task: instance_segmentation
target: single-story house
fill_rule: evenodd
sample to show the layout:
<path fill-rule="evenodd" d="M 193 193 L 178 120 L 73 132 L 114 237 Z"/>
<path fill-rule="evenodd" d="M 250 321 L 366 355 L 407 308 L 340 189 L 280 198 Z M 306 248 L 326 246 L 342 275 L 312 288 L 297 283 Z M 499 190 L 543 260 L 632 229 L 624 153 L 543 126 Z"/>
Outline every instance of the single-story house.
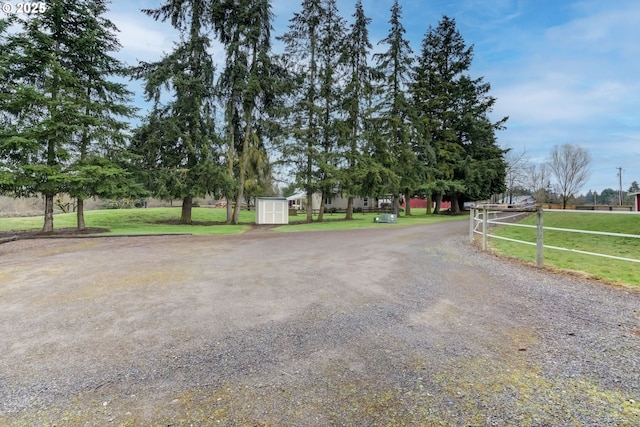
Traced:
<path fill-rule="evenodd" d="M 498 201 L 498 204 L 504 204 L 509 206 L 518 207 L 526 207 L 535 205 L 536 200 L 533 196 L 529 195 L 522 195 L 520 196 L 506 197 Z"/>
<path fill-rule="evenodd" d="M 362 197 L 354 197 L 353 204 L 354 210 L 359 209 L 366 210 L 380 208 L 387 208 L 391 206 L 392 202 L 392 198 Z M 325 212 L 334 209 L 345 212 L 349 199 L 338 194 L 334 194 L 325 198 Z M 306 210 L 306 193 L 297 191 L 294 195 L 287 197 L 289 209 L 302 210 Z M 411 208 L 421 209 L 420 208 L 426 209 L 427 199 L 411 198 L 410 203 Z M 315 212 L 320 209 L 321 197 L 320 193 L 314 193 L 312 197 L 312 208 Z M 442 201 L 440 207 L 444 210 L 449 209 L 451 205 L 451 201 Z M 405 200 L 401 200 L 401 208 L 406 208 Z M 435 207 L 435 201 L 432 201 L 432 208 Z"/>
<path fill-rule="evenodd" d="M 334 194 L 325 198 L 325 211 L 329 210 L 333 208 L 341 211 L 346 210 L 348 202 L 348 198 L 340 196 L 339 194 Z M 306 210 L 307 198 L 306 193 L 302 192 L 298 192 L 287 198 L 289 209 Z M 354 197 L 353 204 L 354 209 L 360 208 L 365 209 L 376 207 L 376 198 L 360 197 Z M 314 193 L 312 196 L 312 205 L 311 209 L 315 211 L 320 209 L 322 199 L 320 193 Z"/>
<path fill-rule="evenodd" d="M 296 193 L 286 198 L 288 205 L 289 209 L 294 209 L 300 211 L 306 211 L 307 200 L 307 196 L 305 192 L 296 192 Z M 319 209 L 320 205 L 321 197 L 317 192 L 312 195 L 312 210 Z"/>

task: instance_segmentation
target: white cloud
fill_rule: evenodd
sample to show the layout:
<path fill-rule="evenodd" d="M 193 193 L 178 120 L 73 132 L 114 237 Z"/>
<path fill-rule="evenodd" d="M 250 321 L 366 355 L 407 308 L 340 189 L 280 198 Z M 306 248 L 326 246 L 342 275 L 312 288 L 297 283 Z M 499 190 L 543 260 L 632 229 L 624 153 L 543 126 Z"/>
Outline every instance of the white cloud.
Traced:
<path fill-rule="evenodd" d="M 549 42 L 558 48 L 575 49 L 585 49 L 590 52 L 597 53 L 613 53 L 623 56 L 640 53 L 640 46 L 637 42 L 640 32 L 638 24 L 640 20 L 640 5 L 636 2 L 628 3 L 616 2 L 614 3 L 602 3 L 608 7 L 600 10 L 593 10 L 589 15 L 549 29 L 547 35 Z"/>
<path fill-rule="evenodd" d="M 168 23 L 157 23 L 150 18 L 140 13 L 136 16 L 132 14 L 116 14 L 112 13 L 107 16 L 118 28 L 120 32 L 118 35 L 120 42 L 123 46 L 122 51 L 130 59 L 137 59 L 149 61 L 160 57 L 163 52 L 167 52 L 171 49 L 173 42 L 177 37 L 176 32 L 172 29 Z"/>
<path fill-rule="evenodd" d="M 587 86 L 580 81 L 574 81 L 570 75 L 552 73 L 533 81 L 507 85 L 494 92 L 498 100 L 496 107 L 496 112 L 503 115 L 509 115 L 513 120 L 523 124 L 536 125 L 548 125 L 552 123 L 563 123 L 567 125 L 571 125 L 598 120 L 620 110 L 618 102 L 628 96 L 628 88 L 619 82 L 611 81 L 594 82 Z"/>

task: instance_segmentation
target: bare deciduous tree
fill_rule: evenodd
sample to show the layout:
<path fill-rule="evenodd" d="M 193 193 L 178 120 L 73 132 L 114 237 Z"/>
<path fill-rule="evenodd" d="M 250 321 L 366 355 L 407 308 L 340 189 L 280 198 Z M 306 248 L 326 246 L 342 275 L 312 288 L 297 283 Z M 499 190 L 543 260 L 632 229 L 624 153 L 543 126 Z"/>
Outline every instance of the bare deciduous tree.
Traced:
<path fill-rule="evenodd" d="M 585 149 L 579 146 L 570 144 L 564 144 L 560 146 L 556 145 L 552 150 L 549 165 L 551 173 L 555 178 L 557 182 L 557 186 L 562 200 L 563 209 L 566 209 L 566 204 L 569 199 L 581 189 L 586 182 L 590 173 L 589 166 L 591 159 L 589 152 Z"/>
<path fill-rule="evenodd" d="M 515 151 L 509 147 L 505 158 L 506 167 L 505 180 L 506 187 L 509 199 L 509 203 L 513 203 L 513 195 L 514 191 L 517 187 L 521 187 L 525 185 L 527 166 L 528 160 L 526 151 L 524 148 L 520 151 Z"/>
<path fill-rule="evenodd" d="M 545 163 L 541 164 L 534 164 L 527 167 L 526 186 L 529 190 L 535 199 L 539 202 L 547 201 L 548 192 L 550 191 L 550 176 L 549 167 Z"/>

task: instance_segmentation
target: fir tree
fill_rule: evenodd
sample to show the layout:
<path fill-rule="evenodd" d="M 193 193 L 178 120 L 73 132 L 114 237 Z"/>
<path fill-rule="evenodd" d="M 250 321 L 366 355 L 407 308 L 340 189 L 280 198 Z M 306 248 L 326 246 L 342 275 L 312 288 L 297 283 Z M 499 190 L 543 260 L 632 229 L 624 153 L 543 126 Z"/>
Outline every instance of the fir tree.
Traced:
<path fill-rule="evenodd" d="M 489 122 L 488 115 L 496 99 L 488 95 L 491 86 L 481 78 L 471 79 L 467 74 L 473 60 L 473 47 L 467 47 L 455 24 L 455 20 L 444 16 L 436 29 L 430 28 L 424 38 L 416 72 L 415 83 L 411 86 L 416 110 L 421 111 L 421 118 L 435 151 L 437 165 L 433 170 L 431 190 L 436 195 L 438 210 L 440 201 L 445 194 L 452 200 L 452 213 L 459 212 L 459 198 L 483 199 L 494 193 L 501 193 L 505 172 L 504 151 L 497 146 L 495 132 L 503 127 L 506 118 L 494 123 Z"/>
<path fill-rule="evenodd" d="M 393 196 L 393 208 L 395 213 L 399 214 L 399 196 L 404 191 L 407 203 L 414 188 L 418 186 L 423 179 L 424 172 L 423 167 L 419 162 L 415 150 L 413 139 L 419 136 L 415 131 L 415 111 L 406 96 L 407 83 L 412 80 L 413 66 L 413 53 L 405 36 L 405 30 L 401 22 L 401 5 L 395 0 L 391 9 L 390 28 L 388 36 L 378 43 L 387 45 L 387 51 L 374 56 L 377 62 L 379 71 L 384 75 L 383 91 L 384 95 L 379 106 L 382 125 L 381 130 L 387 143 L 386 149 L 394 153 L 387 167 L 393 171 L 398 177 L 399 186 L 390 189 Z"/>
<path fill-rule="evenodd" d="M 53 206 L 55 194 L 62 193 L 87 195 L 108 194 L 114 190 L 104 178 L 118 175 L 123 186 L 127 185 L 123 170 L 104 160 L 106 152 L 112 148 L 115 141 L 123 137 L 123 126 L 117 117 L 127 117 L 132 112 L 126 105 L 128 94 L 124 87 L 111 82 L 108 78 L 121 72 L 119 64 L 108 55 L 108 49 L 117 47 L 113 34 L 115 27 L 101 15 L 107 10 L 103 1 L 83 1 L 53 0 L 47 3 L 45 11 L 27 18 L 13 17 L 20 31 L 6 37 L 4 45 L 7 67 L 3 71 L 7 80 L 1 105 L 6 125 L 0 132 L 0 151 L 3 161 L 3 169 L 11 174 L 11 179 L 2 179 L 2 190 L 18 196 L 43 195 L 45 201 L 44 232 L 53 231 Z M 98 139 L 103 142 L 101 150 L 93 153 L 96 162 L 89 166 L 84 163 L 90 142 Z M 90 78 L 97 80 L 96 85 L 87 87 Z M 83 219 L 79 217 L 78 227 L 84 228 Z M 101 187 L 96 186 L 96 179 L 104 181 Z"/>
<path fill-rule="evenodd" d="M 180 32 L 180 40 L 173 51 L 154 63 L 141 63 L 134 70 L 134 75 L 145 80 L 145 92 L 147 99 L 153 101 L 154 107 L 146 126 L 149 128 L 138 133 L 148 135 L 148 139 L 137 142 L 136 151 L 156 154 L 159 159 L 152 165 L 153 185 L 157 195 L 164 198 L 182 198 L 181 223 L 191 223 L 191 213 L 194 197 L 203 196 L 218 186 L 224 186 L 225 178 L 215 155 L 217 141 L 214 118 L 215 113 L 214 66 L 210 53 L 211 40 L 207 33 L 210 28 L 212 2 L 204 0 L 188 0 L 176 1 L 168 0 L 159 8 L 142 11 L 156 20 L 167 21 Z M 169 89 L 172 98 L 167 102 L 162 102 L 163 89 Z"/>
<path fill-rule="evenodd" d="M 117 29 L 113 23 L 103 16 L 108 11 L 105 0 L 88 1 L 86 12 L 71 30 L 75 32 L 74 48 L 76 59 L 73 64 L 73 69 L 83 88 L 84 123 L 78 136 L 74 156 L 75 160 L 71 168 L 74 174 L 69 193 L 77 199 L 77 227 L 81 230 L 85 228 L 84 213 L 84 199 L 91 196 L 114 197 L 128 197 L 142 191 L 129 177 L 129 173 L 120 166 L 121 156 L 125 149 L 128 124 L 124 119 L 132 117 L 135 111 L 128 104 L 131 100 L 132 94 L 124 84 L 111 81 L 113 77 L 126 75 L 126 66 L 110 54 L 119 50 L 120 44 L 116 36 Z"/>
<path fill-rule="evenodd" d="M 321 0 L 303 0 L 300 12 L 296 13 L 290 21 L 289 31 L 279 38 L 285 44 L 285 52 L 281 58 L 283 67 L 290 70 L 293 86 L 288 108 L 288 132 L 292 140 L 282 147 L 283 157 L 293 164 L 297 183 L 303 187 L 306 193 L 306 207 L 307 221 L 312 221 L 313 217 L 312 205 L 313 195 L 319 188 L 317 181 L 314 177 L 318 172 L 318 149 L 317 142 L 320 137 L 320 117 L 322 110 L 319 104 L 320 90 L 320 60 L 321 26 L 325 12 Z"/>
<path fill-rule="evenodd" d="M 373 165 L 373 159 L 370 155 L 372 144 L 371 137 L 374 135 L 366 130 L 371 127 L 374 110 L 372 102 L 375 96 L 379 95 L 377 86 L 380 75 L 375 69 L 368 64 L 372 48 L 367 28 L 371 21 L 365 14 L 361 0 L 357 0 L 353 16 L 354 20 L 352 24 L 343 49 L 343 59 L 346 69 L 345 86 L 343 95 L 342 106 L 345 115 L 343 135 L 345 148 L 346 168 L 341 175 L 340 184 L 343 195 L 347 197 L 346 219 L 353 219 L 353 204 L 354 196 L 368 197 L 378 193 L 371 193 L 378 184 L 375 179 L 369 182 L 365 181 L 366 177 L 376 170 L 380 172 L 382 165 Z"/>
<path fill-rule="evenodd" d="M 271 22 L 273 17 L 268 0 L 230 0 L 220 5 L 214 21 L 221 41 L 226 46 L 226 64 L 218 83 L 226 106 L 227 150 L 228 171 L 237 177 L 235 196 L 235 207 L 233 215 L 228 215 L 227 222 L 238 223 L 240 205 L 250 186 L 260 185 L 255 179 L 263 180 L 270 172 L 264 139 L 268 137 L 268 127 L 265 123 L 268 118 L 269 109 L 275 101 L 277 93 L 277 68 L 271 61 Z M 237 160 L 237 168 L 232 167 Z"/>
<path fill-rule="evenodd" d="M 319 95 L 321 113 L 319 117 L 320 137 L 318 154 L 319 164 L 317 180 L 321 195 L 321 203 L 317 220 L 323 221 L 325 201 L 333 196 L 340 183 L 340 164 L 343 158 L 339 145 L 340 123 L 340 114 L 342 94 L 341 80 L 344 72 L 344 59 L 342 55 L 346 23 L 339 13 L 335 0 L 325 0 L 320 35 L 319 55 L 320 59 L 320 91 Z"/>

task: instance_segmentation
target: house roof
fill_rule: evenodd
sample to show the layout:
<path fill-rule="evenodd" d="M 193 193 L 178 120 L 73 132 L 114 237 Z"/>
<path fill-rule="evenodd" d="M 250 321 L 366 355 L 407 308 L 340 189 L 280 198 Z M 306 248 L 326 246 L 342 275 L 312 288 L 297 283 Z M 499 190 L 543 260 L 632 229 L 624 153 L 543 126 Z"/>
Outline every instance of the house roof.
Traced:
<path fill-rule="evenodd" d="M 298 192 L 300 193 L 296 193 L 286 198 L 286 200 L 291 200 L 306 199 L 306 193 Z"/>
<path fill-rule="evenodd" d="M 509 196 L 503 199 L 498 203 L 509 203 L 516 204 L 528 202 L 532 201 L 535 202 L 535 198 L 533 196 L 529 195 L 524 195 L 520 196 L 513 196 L 510 200 Z"/>

